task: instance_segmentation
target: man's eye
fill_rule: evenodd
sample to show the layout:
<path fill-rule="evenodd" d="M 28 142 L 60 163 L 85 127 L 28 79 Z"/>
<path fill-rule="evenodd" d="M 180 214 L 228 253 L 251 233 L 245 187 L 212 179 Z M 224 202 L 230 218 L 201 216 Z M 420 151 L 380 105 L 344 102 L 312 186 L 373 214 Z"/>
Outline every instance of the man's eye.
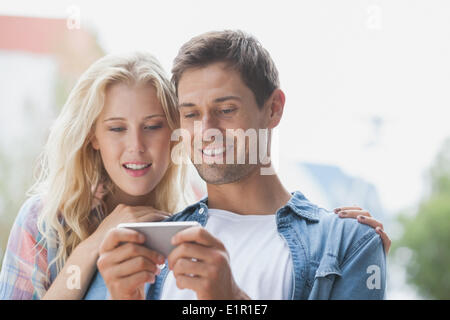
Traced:
<path fill-rule="evenodd" d="M 112 127 L 114 128 L 110 128 L 109 131 L 117 132 L 121 132 L 125 130 L 125 128 L 121 127 Z"/>
<path fill-rule="evenodd" d="M 234 111 L 236 110 L 232 108 L 227 108 L 229 109 L 224 109 L 223 108 L 222 113 L 227 114 L 229 114 L 233 112 Z"/>

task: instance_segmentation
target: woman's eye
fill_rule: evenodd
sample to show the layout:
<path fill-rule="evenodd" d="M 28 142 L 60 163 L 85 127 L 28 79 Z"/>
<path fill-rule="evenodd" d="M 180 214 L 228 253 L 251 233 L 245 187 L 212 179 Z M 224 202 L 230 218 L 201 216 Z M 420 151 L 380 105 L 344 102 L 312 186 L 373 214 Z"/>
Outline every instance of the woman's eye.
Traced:
<path fill-rule="evenodd" d="M 160 128 L 163 126 L 161 125 L 156 125 L 152 126 L 146 126 L 145 129 L 151 130 L 155 130 Z"/>
<path fill-rule="evenodd" d="M 111 128 L 108 130 L 115 132 L 121 132 L 125 130 L 125 128 L 119 127 L 113 127 L 115 128 Z"/>
<path fill-rule="evenodd" d="M 193 118 L 195 115 L 195 113 L 188 113 L 190 114 L 185 114 L 184 117 L 187 118 Z"/>

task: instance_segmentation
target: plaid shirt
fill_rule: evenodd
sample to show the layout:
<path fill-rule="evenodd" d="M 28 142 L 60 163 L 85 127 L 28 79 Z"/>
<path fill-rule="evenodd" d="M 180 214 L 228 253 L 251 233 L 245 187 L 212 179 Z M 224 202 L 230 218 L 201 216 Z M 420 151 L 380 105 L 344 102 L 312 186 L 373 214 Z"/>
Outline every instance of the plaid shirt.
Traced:
<path fill-rule="evenodd" d="M 42 297 L 48 289 L 50 285 L 50 275 L 47 269 L 48 264 L 47 259 L 47 248 L 36 244 L 42 239 L 37 228 L 37 220 L 38 214 L 41 208 L 40 196 L 33 196 L 27 200 L 22 206 L 12 228 L 9 238 L 6 252 L 4 258 L 0 275 L 0 300 L 21 299 L 38 299 Z"/>
<path fill-rule="evenodd" d="M 37 219 L 42 207 L 42 202 L 40 196 L 36 195 L 26 200 L 19 212 L 11 231 L 9 238 L 6 252 L 4 258 L 0 275 L 0 300 L 12 300 L 39 299 L 43 297 L 49 288 L 56 274 L 52 274 L 48 267 L 48 248 L 45 246 L 37 245 L 43 237 L 37 229 Z M 99 221 L 103 218 L 96 209 L 100 204 L 107 191 L 101 182 L 96 188 L 92 188 L 93 196 L 93 203 L 91 209 Z"/>

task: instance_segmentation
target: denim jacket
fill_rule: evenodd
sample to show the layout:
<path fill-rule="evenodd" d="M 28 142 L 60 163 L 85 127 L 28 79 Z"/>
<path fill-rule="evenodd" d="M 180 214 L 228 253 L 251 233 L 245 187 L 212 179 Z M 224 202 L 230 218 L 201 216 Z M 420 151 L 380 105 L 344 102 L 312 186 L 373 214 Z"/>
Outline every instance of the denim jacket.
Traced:
<path fill-rule="evenodd" d="M 302 193 L 296 191 L 286 205 L 276 212 L 277 229 L 288 245 L 291 255 L 293 267 L 293 287 L 291 299 L 380 299 L 385 298 L 386 278 L 386 258 L 381 238 L 372 227 L 360 223 L 355 219 L 344 219 L 311 203 Z M 201 200 L 164 221 L 196 221 L 205 227 L 208 217 L 207 196 Z M 106 287 L 99 272 L 97 272 L 86 294 L 85 299 L 106 299 L 108 294 Z M 153 284 L 146 286 L 147 299 L 160 299 L 165 279 L 169 271 L 166 263 Z"/>

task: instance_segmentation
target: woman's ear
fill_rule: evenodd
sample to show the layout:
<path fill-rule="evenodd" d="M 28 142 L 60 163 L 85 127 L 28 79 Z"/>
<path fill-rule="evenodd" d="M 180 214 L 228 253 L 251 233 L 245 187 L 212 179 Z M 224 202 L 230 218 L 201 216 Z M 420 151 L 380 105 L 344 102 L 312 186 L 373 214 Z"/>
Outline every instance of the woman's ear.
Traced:
<path fill-rule="evenodd" d="M 92 146 L 95 150 L 99 150 L 100 149 L 97 137 L 96 138 L 95 134 L 93 134 L 90 139 L 90 141 L 92 145 Z"/>
<path fill-rule="evenodd" d="M 284 92 L 280 89 L 275 89 L 271 96 L 268 100 L 269 105 L 268 108 L 269 117 L 268 120 L 268 128 L 271 129 L 277 126 L 281 120 L 284 108 L 285 101 L 285 97 Z"/>

